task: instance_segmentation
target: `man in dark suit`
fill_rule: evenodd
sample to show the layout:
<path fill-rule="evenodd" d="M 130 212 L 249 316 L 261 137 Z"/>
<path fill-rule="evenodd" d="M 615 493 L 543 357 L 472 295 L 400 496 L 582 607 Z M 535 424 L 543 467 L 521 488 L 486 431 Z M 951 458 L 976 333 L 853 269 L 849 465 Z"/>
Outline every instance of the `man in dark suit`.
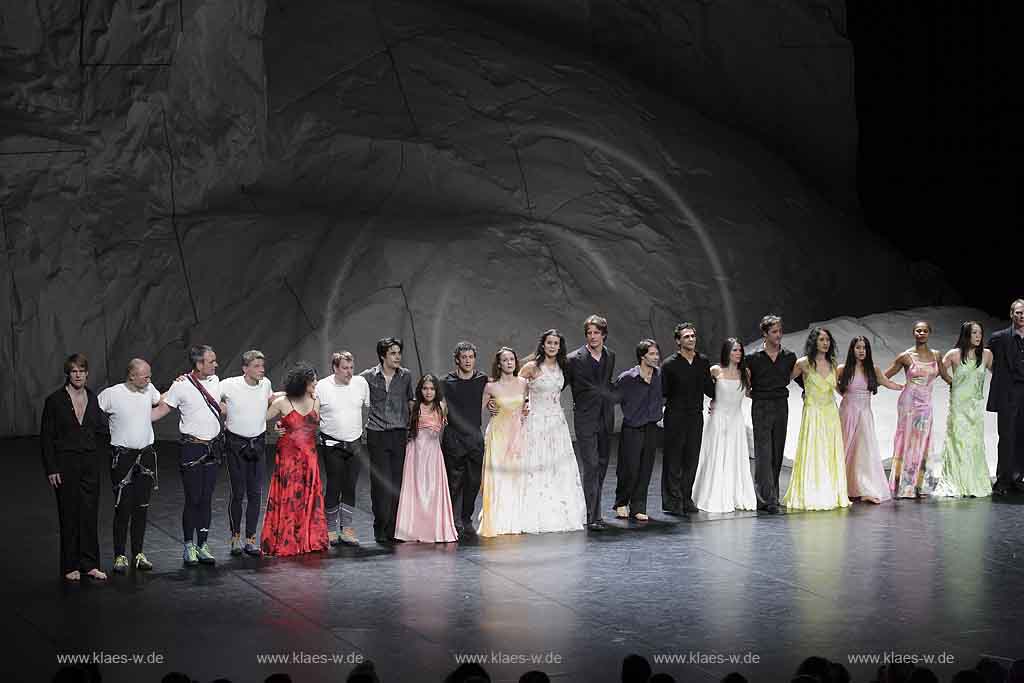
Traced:
<path fill-rule="evenodd" d="M 567 356 L 568 377 L 567 381 L 572 391 L 574 424 L 577 442 L 577 454 L 587 508 L 587 525 L 590 530 L 599 531 L 605 528 L 601 512 L 601 494 L 609 460 L 610 436 L 614 427 L 614 392 L 612 381 L 616 354 L 605 346 L 608 328 L 606 319 L 593 314 L 583 323 L 587 343 Z"/>
<path fill-rule="evenodd" d="M 988 341 L 988 346 L 993 355 L 992 368 L 992 379 L 987 406 L 987 411 L 998 413 L 998 462 L 993 494 L 999 496 L 1005 495 L 1014 490 L 1024 493 L 1024 482 L 1021 477 L 1024 472 L 1024 299 L 1017 299 L 1011 305 L 1010 313 L 1011 325 L 1007 328 L 995 332 Z"/>

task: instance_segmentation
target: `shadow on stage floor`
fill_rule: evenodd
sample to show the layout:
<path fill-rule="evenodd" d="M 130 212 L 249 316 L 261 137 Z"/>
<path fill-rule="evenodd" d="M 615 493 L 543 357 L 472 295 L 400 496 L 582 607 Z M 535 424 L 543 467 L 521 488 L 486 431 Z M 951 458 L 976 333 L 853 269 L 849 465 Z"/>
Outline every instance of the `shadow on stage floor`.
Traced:
<path fill-rule="evenodd" d="M 181 670 L 200 680 L 260 681 L 274 671 L 288 671 L 295 681 L 341 681 L 359 657 L 373 659 L 384 681 L 439 681 L 463 658 L 479 657 L 495 681 L 514 681 L 528 669 L 543 669 L 557 681 L 617 681 L 621 657 L 633 652 L 648 656 L 655 671 L 671 672 L 679 681 L 718 681 L 727 671 L 740 670 L 752 681 L 785 681 L 804 657 L 816 654 L 848 665 L 855 681 L 869 681 L 878 664 L 857 664 L 850 657 L 924 656 L 943 681 L 985 656 L 1010 659 L 1023 656 L 1024 561 L 1020 549 L 1024 499 L 1003 503 L 985 499 L 908 501 L 834 511 L 768 516 L 744 513 L 675 519 L 660 515 L 660 459 L 656 464 L 649 509 L 656 519 L 643 526 L 612 519 L 607 532 L 504 537 L 449 545 L 376 545 L 372 540 L 367 477 L 360 479 L 355 523 L 364 545 L 291 559 L 230 558 L 227 552 L 227 480 L 222 469 L 215 502 L 211 546 L 219 561 L 215 568 L 182 568 L 180 539 L 181 485 L 176 465 L 177 444 L 160 443 L 160 481 L 150 511 L 145 553 L 156 567 L 152 573 L 114 577 L 104 584 L 66 585 L 59 577 L 56 507 L 42 471 L 35 439 L 0 441 L 7 470 L 3 486 L 3 590 L 8 652 L 2 667 L 10 680 L 49 680 L 60 654 L 104 653 L 104 682 L 157 681 L 169 670 Z M 103 478 L 100 521 L 102 566 L 110 569 L 112 500 L 108 479 Z M 612 503 L 615 461 L 613 455 L 603 499 Z M 142 657 L 142 663 L 116 663 L 121 656 Z"/>

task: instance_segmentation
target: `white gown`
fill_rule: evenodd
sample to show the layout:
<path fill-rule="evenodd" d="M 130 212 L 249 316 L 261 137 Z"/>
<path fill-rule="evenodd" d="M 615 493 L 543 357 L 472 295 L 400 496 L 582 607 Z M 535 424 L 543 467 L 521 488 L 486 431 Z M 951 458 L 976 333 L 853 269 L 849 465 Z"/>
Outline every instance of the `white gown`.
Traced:
<path fill-rule="evenodd" d="M 710 512 L 731 512 L 735 510 L 755 510 L 757 501 L 750 469 L 746 430 L 742 409 L 744 393 L 739 379 L 720 378 L 716 381 L 714 409 L 705 426 L 697 471 L 691 497 L 699 509 Z"/>
<path fill-rule="evenodd" d="M 559 399 L 563 384 L 563 374 L 558 367 L 553 371 L 542 367 L 540 374 L 529 383 L 529 413 L 524 424 L 522 459 L 524 482 L 521 530 L 528 533 L 567 531 L 584 529 L 587 512 L 579 469 L 574 452 L 569 429 Z"/>

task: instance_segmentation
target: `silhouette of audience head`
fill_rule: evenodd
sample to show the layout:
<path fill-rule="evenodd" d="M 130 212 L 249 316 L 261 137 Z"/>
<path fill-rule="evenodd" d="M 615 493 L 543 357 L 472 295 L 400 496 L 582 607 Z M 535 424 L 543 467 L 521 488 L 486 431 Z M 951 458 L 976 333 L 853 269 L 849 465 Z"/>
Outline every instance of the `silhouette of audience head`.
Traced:
<path fill-rule="evenodd" d="M 642 656 L 635 654 L 630 654 L 623 659 L 621 673 L 621 683 L 647 683 L 651 676 L 652 670 L 647 660 Z"/>
<path fill-rule="evenodd" d="M 939 683 L 939 679 L 933 671 L 925 667 L 916 667 L 910 676 L 909 683 Z"/>
<path fill-rule="evenodd" d="M 289 674 L 283 673 L 274 673 L 267 677 L 264 681 L 264 683 L 292 683 L 292 679 Z"/>
<path fill-rule="evenodd" d="M 1008 676 L 1007 670 L 998 662 L 989 658 L 981 658 L 975 666 L 975 670 L 979 672 L 983 677 L 986 683 L 1006 683 Z"/>
<path fill-rule="evenodd" d="M 748 679 L 738 672 L 731 672 L 724 677 L 721 681 L 721 683 L 748 683 Z"/>
<path fill-rule="evenodd" d="M 190 677 L 183 673 L 179 672 L 169 672 L 163 676 L 160 683 L 192 683 Z"/>
<path fill-rule="evenodd" d="M 490 683 L 490 678 L 486 671 L 481 665 L 474 663 L 464 663 L 459 666 L 450 674 L 445 679 L 444 683 Z"/>
<path fill-rule="evenodd" d="M 1024 659 L 1020 659 L 1013 662 L 1008 672 L 1007 683 L 1024 683 Z"/>
<path fill-rule="evenodd" d="M 660 672 L 653 675 L 648 679 L 648 683 L 675 683 L 675 678 L 670 675 L 669 673 Z"/>
<path fill-rule="evenodd" d="M 346 683 L 380 683 L 380 680 L 375 669 L 374 663 L 370 660 L 366 660 L 355 666 L 346 679 Z"/>
<path fill-rule="evenodd" d="M 524 673 L 519 679 L 519 683 L 550 683 L 550 678 L 546 673 L 536 670 L 532 670 Z"/>

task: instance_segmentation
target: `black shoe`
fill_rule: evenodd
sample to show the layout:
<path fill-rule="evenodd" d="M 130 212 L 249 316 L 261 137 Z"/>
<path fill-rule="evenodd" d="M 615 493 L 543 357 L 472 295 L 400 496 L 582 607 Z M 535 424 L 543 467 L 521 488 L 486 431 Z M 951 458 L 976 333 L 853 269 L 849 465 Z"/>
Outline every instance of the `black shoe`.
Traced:
<path fill-rule="evenodd" d="M 1015 481 L 1012 486 L 1013 490 L 1018 493 L 1024 493 L 1024 481 Z"/>
<path fill-rule="evenodd" d="M 663 514 L 665 514 L 674 517 L 680 517 L 684 514 L 678 509 L 663 509 Z"/>
<path fill-rule="evenodd" d="M 699 508 L 695 504 L 691 502 L 687 502 L 682 505 L 682 510 L 684 514 L 696 513 L 699 512 Z"/>
<path fill-rule="evenodd" d="M 476 536 L 477 534 L 476 530 L 473 528 L 472 524 L 468 524 L 460 528 L 456 528 L 460 536 Z"/>
<path fill-rule="evenodd" d="M 385 535 L 381 534 L 375 534 L 375 540 L 377 544 L 384 545 L 391 545 L 391 539 Z"/>

